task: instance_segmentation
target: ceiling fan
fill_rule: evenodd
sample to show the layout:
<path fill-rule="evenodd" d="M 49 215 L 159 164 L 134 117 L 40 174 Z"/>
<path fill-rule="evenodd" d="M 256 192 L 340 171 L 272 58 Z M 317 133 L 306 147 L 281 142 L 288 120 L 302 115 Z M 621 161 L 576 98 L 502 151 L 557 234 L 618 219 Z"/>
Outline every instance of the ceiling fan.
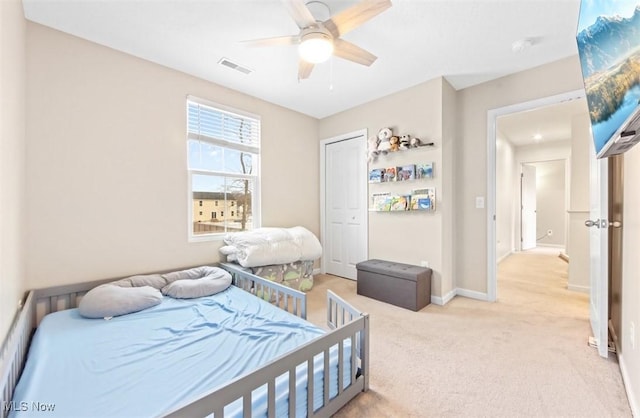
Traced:
<path fill-rule="evenodd" d="M 370 66 L 378 57 L 352 43 L 341 39 L 342 35 L 356 28 L 387 9 L 392 5 L 390 0 L 363 0 L 359 3 L 323 21 L 315 19 L 308 6 L 312 4 L 322 4 L 328 11 L 328 6 L 318 1 L 310 1 L 306 3 L 302 0 L 282 0 L 287 10 L 301 31 L 296 35 L 269 38 L 247 41 L 245 43 L 252 46 L 298 45 L 300 57 L 298 71 L 298 80 L 309 78 L 315 64 L 325 61 L 332 55 L 363 65 Z"/>

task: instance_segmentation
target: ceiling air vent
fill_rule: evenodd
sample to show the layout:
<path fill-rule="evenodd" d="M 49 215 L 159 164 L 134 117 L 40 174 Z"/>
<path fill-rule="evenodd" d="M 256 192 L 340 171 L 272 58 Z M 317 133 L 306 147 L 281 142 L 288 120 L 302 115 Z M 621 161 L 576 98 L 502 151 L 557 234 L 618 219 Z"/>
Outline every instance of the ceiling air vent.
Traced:
<path fill-rule="evenodd" d="M 245 74 L 249 74 L 253 72 L 254 71 L 250 69 L 233 62 L 228 59 L 223 57 L 218 63 L 223 66 L 230 68 Z"/>

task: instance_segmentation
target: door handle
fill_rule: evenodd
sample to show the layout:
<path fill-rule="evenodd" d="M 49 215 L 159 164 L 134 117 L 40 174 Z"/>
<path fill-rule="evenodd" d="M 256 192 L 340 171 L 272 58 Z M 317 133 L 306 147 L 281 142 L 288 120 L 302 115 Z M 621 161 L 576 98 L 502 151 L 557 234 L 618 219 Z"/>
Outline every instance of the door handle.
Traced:
<path fill-rule="evenodd" d="M 586 220 L 585 222 L 585 226 L 590 227 L 594 227 L 600 228 L 600 221 L 598 220 L 595 221 L 591 220 Z"/>
<path fill-rule="evenodd" d="M 621 228 L 622 226 L 621 222 L 619 221 L 610 221 L 609 224 L 610 227 L 617 228 Z"/>

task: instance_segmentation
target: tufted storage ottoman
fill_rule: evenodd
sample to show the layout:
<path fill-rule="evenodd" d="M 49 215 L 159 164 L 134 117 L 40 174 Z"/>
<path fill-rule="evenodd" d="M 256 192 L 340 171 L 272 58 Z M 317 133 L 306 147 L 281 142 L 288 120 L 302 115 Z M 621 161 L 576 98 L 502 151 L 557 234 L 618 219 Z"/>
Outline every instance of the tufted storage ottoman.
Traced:
<path fill-rule="evenodd" d="M 432 270 L 428 268 L 376 259 L 372 259 L 357 264 L 357 293 L 362 295 L 398 306 L 416 311 L 420 310 L 430 303 Z"/>

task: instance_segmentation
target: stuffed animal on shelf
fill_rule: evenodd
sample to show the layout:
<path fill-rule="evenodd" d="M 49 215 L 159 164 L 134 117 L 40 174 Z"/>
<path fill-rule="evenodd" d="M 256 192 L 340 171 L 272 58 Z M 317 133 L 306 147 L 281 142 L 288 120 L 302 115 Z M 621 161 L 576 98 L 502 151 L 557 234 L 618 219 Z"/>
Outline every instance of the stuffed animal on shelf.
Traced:
<path fill-rule="evenodd" d="M 394 152 L 399 150 L 400 139 L 399 137 L 394 135 L 389 140 L 391 147 L 390 151 Z"/>
<path fill-rule="evenodd" d="M 399 144 L 399 149 L 401 150 L 405 150 L 409 149 L 410 145 L 411 137 L 410 135 L 403 135 L 400 137 Z"/>
<path fill-rule="evenodd" d="M 416 148 L 420 146 L 421 146 L 422 141 L 419 138 L 413 137 L 410 140 L 410 144 L 408 145 L 412 148 Z"/>
<path fill-rule="evenodd" d="M 391 145 L 390 140 L 393 135 L 391 128 L 382 128 L 378 133 L 378 137 L 379 143 L 377 148 L 379 152 L 383 154 L 387 154 L 391 149 Z"/>
<path fill-rule="evenodd" d="M 380 152 L 378 149 L 379 140 L 377 137 L 373 136 L 368 139 L 368 163 L 370 163 L 375 160 Z"/>

